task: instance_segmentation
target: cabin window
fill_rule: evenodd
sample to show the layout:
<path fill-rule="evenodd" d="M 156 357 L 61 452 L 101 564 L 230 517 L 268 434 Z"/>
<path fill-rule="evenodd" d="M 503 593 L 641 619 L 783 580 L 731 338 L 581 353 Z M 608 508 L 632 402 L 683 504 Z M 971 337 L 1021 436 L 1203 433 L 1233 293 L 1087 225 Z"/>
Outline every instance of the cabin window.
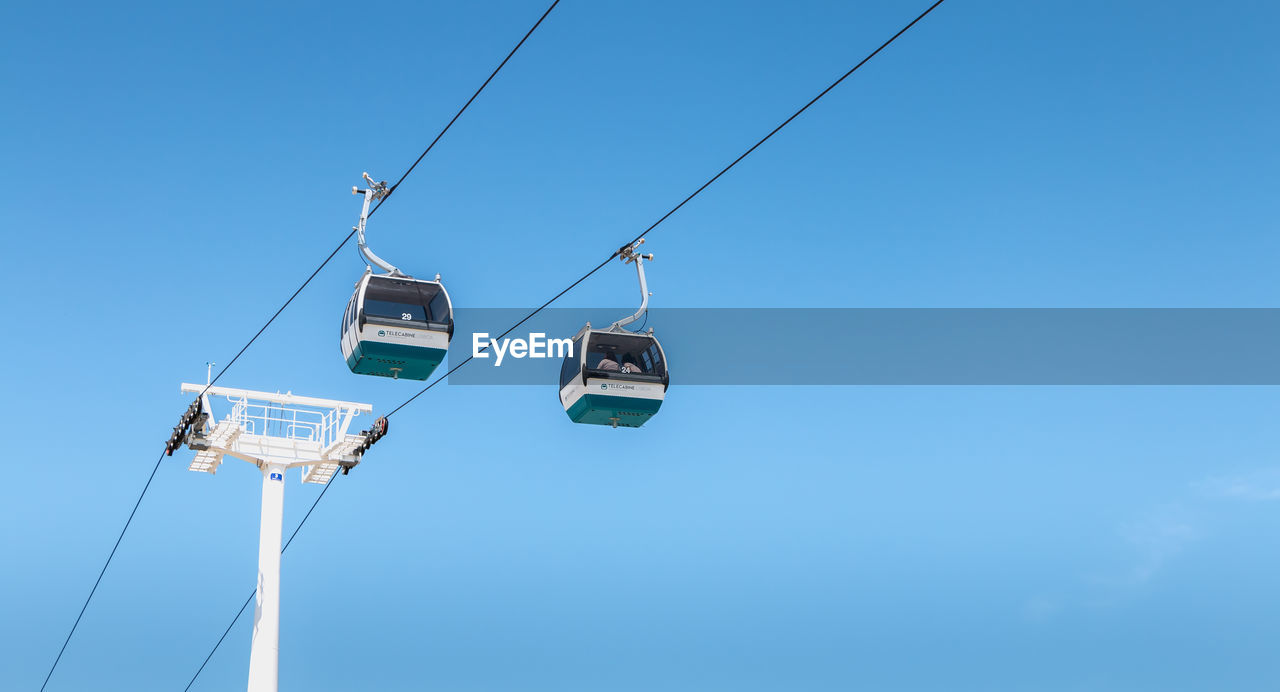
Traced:
<path fill-rule="evenodd" d="M 607 377 L 627 378 L 632 375 L 645 380 L 664 377 L 665 373 L 665 366 L 661 361 L 660 351 L 654 339 L 648 336 L 610 333 L 592 333 L 587 347 L 586 366 L 589 370 Z"/>
<path fill-rule="evenodd" d="M 576 380 L 579 376 L 581 372 L 581 350 L 583 338 L 579 337 L 573 341 L 570 352 L 566 356 L 562 364 L 560 383 L 562 388 Z"/>

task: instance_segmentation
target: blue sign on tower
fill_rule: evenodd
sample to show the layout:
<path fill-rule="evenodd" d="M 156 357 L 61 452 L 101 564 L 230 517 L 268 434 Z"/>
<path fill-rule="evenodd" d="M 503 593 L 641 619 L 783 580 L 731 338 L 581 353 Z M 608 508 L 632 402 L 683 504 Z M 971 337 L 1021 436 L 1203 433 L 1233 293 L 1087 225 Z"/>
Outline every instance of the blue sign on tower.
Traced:
<path fill-rule="evenodd" d="M 282 480 L 284 476 L 280 473 L 272 472 L 270 475 L 270 480 Z"/>

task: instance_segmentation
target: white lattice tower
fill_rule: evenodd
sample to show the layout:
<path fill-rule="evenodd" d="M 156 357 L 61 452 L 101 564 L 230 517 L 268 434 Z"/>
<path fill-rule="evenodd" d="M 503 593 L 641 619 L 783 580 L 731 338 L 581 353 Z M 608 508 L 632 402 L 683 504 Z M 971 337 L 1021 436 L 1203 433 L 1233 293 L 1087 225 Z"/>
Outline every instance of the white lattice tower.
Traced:
<path fill-rule="evenodd" d="M 340 468 L 358 465 L 366 437 L 348 433 L 354 416 L 372 412 L 371 405 L 292 395 L 182 383 L 182 393 L 201 393 L 202 412 L 186 442 L 196 453 L 188 470 L 214 474 L 226 456 L 254 463 L 264 475 L 257 590 L 248 687 L 249 692 L 277 692 L 278 686 L 280 556 L 282 532 L 284 476 L 289 469 L 302 468 L 302 482 L 325 484 Z M 223 418 L 217 420 L 212 403 L 223 400 L 231 406 Z"/>

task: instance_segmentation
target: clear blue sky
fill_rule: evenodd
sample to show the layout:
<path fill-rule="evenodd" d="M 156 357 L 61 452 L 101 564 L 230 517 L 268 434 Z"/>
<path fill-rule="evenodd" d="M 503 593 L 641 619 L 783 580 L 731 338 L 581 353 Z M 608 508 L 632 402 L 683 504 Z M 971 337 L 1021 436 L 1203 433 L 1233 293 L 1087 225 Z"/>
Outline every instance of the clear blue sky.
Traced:
<path fill-rule="evenodd" d="M 439 387 L 401 413 L 365 465 L 336 483 L 284 559 L 282 690 L 1271 690 L 1277 687 L 1280 498 L 1276 389 L 1259 387 L 673 387 L 660 415 L 638 432 L 570 425 L 548 387 Z M 0 48 L 0 175 L 7 191 L 3 353 L 4 477 L 0 498 L 0 688 L 36 690 L 185 400 L 177 384 L 203 377 L 205 360 L 224 363 L 353 224 L 358 206 L 347 191 L 363 170 L 394 180 L 546 6 L 538 2 L 269 5 L 9 3 Z M 952 0 L 649 237 L 655 305 L 695 307 L 1130 307 L 1277 306 L 1280 48 L 1273 37 L 1280 11 L 1265 2 L 1067 3 Z M 565 1 L 370 225 L 376 248 L 420 276 L 441 272 L 460 306 L 535 306 L 643 228 L 925 7 L 919 2 L 637 3 Z M 260 482 L 248 464 L 229 464 L 215 477 L 186 472 L 187 454 L 165 461 L 49 690 L 180 690 L 254 584 Z M 228 375 L 224 384 L 396 405 L 414 385 L 349 375 L 337 350 L 339 316 L 361 264 L 345 249 Z M 195 689 L 237 689 L 246 677 L 250 618 L 243 619 Z M 613 266 L 567 296 L 568 305 L 631 304 L 634 276 Z M 287 533 L 320 489 L 290 481 L 286 489 Z M 805 358 L 823 326 L 782 336 Z"/>

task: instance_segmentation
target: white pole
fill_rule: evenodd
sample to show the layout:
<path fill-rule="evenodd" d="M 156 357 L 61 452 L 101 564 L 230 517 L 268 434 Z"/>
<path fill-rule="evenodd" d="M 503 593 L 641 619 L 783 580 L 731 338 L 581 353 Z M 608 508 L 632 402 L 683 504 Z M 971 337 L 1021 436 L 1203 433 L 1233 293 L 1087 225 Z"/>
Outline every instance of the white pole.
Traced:
<path fill-rule="evenodd" d="M 248 692 L 278 692 L 280 577 L 284 481 L 285 465 L 267 464 L 263 469 L 263 480 L 258 579 L 248 685 Z"/>

